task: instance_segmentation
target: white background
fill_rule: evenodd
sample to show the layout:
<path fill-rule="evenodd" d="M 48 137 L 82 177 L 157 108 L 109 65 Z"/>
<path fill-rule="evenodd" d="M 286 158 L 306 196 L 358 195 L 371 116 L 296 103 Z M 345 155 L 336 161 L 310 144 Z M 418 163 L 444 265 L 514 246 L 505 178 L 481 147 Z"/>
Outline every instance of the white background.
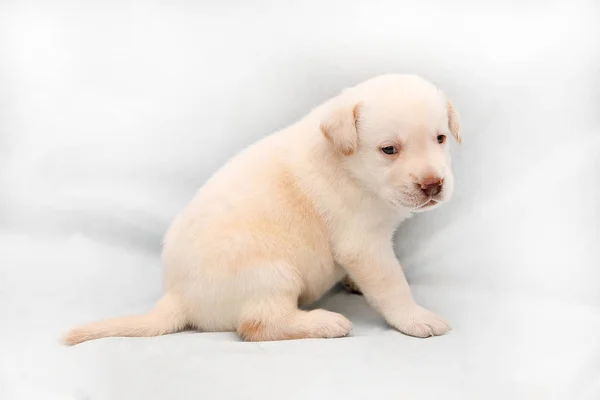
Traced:
<path fill-rule="evenodd" d="M 379 393 L 412 398 L 600 398 L 600 5 L 593 1 L 305 1 L 301 2 L 231 1 L 0 1 L 0 320 L 0 398 L 142 398 L 251 397 L 270 388 L 272 398 L 362 398 Z M 67 349 L 56 344 L 61 333 L 70 326 L 95 319 L 146 310 L 161 294 L 160 240 L 171 219 L 209 175 L 244 146 L 291 123 L 342 88 L 387 71 L 417 73 L 441 86 L 461 114 L 464 144 L 453 148 L 457 189 L 452 203 L 403 224 L 398 236 L 398 253 L 419 300 L 449 318 L 454 328 L 449 336 L 421 342 L 388 330 L 361 298 L 337 295 L 325 306 L 345 312 L 355 323 L 355 337 L 336 341 L 307 341 L 259 345 L 239 343 L 233 335 L 188 334 L 148 339 L 109 339 Z"/>

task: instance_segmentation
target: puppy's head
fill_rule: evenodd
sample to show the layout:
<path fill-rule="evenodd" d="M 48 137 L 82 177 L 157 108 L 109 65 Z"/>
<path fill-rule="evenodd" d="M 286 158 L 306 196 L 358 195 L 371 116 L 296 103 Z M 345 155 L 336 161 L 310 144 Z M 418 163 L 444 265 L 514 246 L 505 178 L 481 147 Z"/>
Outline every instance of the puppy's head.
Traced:
<path fill-rule="evenodd" d="M 461 143 L 459 119 L 455 109 L 437 87 L 417 76 L 411 75 L 383 75 L 346 90 L 326 104 L 320 126 L 322 132 L 336 154 L 340 157 L 343 167 L 362 185 L 392 205 L 416 212 L 430 209 L 449 199 L 454 191 L 448 140 L 450 136 Z"/>

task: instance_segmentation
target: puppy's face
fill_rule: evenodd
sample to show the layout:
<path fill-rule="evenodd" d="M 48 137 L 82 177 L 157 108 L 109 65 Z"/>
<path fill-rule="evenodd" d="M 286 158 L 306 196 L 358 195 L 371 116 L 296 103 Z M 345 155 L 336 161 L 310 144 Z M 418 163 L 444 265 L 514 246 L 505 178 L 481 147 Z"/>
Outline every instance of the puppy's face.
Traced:
<path fill-rule="evenodd" d="M 458 116 L 452 105 L 435 86 L 415 76 L 405 75 L 386 75 L 371 80 L 343 92 L 327 106 L 321 124 L 321 130 L 336 152 L 340 155 L 342 164 L 359 183 L 393 206 L 417 212 L 432 209 L 451 197 L 454 183 L 449 152 L 449 138 L 453 137 L 460 143 Z"/>

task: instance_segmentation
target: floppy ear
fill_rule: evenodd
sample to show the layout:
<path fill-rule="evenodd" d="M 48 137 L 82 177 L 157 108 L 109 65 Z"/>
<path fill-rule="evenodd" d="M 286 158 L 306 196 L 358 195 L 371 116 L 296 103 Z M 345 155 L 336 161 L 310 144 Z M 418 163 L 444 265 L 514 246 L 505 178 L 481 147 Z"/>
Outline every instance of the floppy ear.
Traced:
<path fill-rule="evenodd" d="M 325 138 L 331 143 L 335 150 L 346 156 L 352 155 L 356 150 L 358 146 L 358 136 L 356 124 L 359 112 L 359 104 L 346 96 L 342 94 L 335 99 L 327 107 L 321 119 L 320 128 Z"/>
<path fill-rule="evenodd" d="M 460 135 L 460 124 L 459 117 L 452 103 L 449 101 L 447 102 L 448 118 L 448 126 L 452 134 L 456 141 L 460 144 L 462 143 L 462 139 Z"/>

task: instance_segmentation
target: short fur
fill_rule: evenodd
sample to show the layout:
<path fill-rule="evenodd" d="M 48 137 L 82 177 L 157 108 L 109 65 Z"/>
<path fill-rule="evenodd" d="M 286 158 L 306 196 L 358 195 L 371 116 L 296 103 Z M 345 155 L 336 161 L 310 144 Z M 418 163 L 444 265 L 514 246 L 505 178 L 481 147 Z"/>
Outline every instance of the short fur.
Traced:
<path fill-rule="evenodd" d="M 152 336 L 175 332 L 190 327 L 203 331 L 237 331 L 243 339 L 251 341 L 340 337 L 350 334 L 351 324 L 343 315 L 321 309 L 306 311 L 298 307 L 313 303 L 347 275 L 357 284 L 369 303 L 383 315 L 389 324 L 405 334 L 421 337 L 445 334 L 450 328 L 443 318 L 416 304 L 393 250 L 392 236 L 399 223 L 413 213 L 433 208 L 450 198 L 453 186 L 447 135 L 461 141 L 458 117 L 453 106 L 434 85 L 415 75 L 382 75 L 348 89 L 318 107 L 297 123 L 265 138 L 243 151 L 213 175 L 198 192 L 189 205 L 176 217 L 165 238 L 163 254 L 166 294 L 148 314 L 96 322 L 70 331 L 64 340 L 69 344 L 110 336 Z M 431 182 L 439 182 L 441 191 L 430 197 L 424 189 Z M 397 154 L 386 154 L 381 148 L 395 145 Z"/>

